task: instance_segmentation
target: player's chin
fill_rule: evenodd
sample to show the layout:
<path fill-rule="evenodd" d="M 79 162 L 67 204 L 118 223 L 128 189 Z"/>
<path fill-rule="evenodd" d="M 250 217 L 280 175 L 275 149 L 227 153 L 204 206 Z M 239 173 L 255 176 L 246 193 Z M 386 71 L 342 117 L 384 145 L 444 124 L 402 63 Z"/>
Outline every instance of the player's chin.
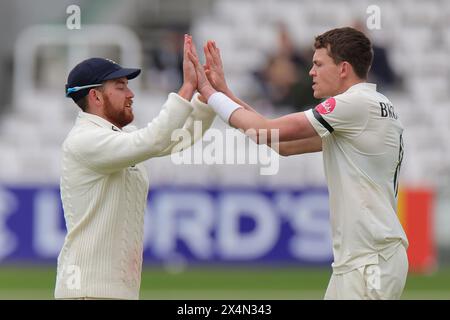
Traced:
<path fill-rule="evenodd" d="M 131 111 L 131 113 L 128 117 L 127 119 L 129 124 L 130 123 L 133 122 L 134 118 L 134 115 Z"/>
<path fill-rule="evenodd" d="M 129 115 L 133 116 L 133 111 L 131 107 L 125 107 L 124 111 L 127 116 L 131 116 Z"/>
<path fill-rule="evenodd" d="M 322 94 L 316 89 L 314 89 L 313 94 L 314 98 L 318 99 L 322 98 Z"/>
<path fill-rule="evenodd" d="M 126 108 L 125 114 L 123 116 L 124 120 L 128 123 L 130 123 L 134 120 L 134 116 L 133 112 L 131 108 Z"/>

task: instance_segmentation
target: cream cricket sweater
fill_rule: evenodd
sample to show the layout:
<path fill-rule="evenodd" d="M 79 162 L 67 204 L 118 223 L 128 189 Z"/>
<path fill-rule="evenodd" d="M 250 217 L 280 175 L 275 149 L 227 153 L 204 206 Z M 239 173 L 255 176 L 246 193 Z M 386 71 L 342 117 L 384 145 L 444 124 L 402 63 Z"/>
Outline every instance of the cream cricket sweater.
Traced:
<path fill-rule="evenodd" d="M 204 131 L 212 125 L 215 115 L 213 110 L 198 100 L 197 94 L 191 103 L 172 92 L 158 116 L 144 128 L 130 132 L 122 131 L 104 119 L 81 111 L 75 125 L 64 142 L 62 149 L 62 172 L 60 186 L 67 232 L 63 247 L 58 258 L 55 298 L 95 297 L 100 298 L 138 299 L 141 279 L 143 247 L 144 212 L 146 205 L 149 181 L 142 161 L 155 157 L 170 154 L 171 148 L 175 143 L 170 140 L 173 130 L 182 128 L 192 135 L 194 119 L 202 121 Z M 191 144 L 202 137 L 198 136 L 192 139 Z"/>

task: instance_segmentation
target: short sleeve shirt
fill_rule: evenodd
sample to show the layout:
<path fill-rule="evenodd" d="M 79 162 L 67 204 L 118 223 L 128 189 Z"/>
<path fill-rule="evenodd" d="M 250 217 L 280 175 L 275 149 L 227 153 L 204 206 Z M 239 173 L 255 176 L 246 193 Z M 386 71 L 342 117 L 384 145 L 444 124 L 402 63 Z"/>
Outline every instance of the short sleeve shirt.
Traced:
<path fill-rule="evenodd" d="M 392 103 L 383 95 L 377 92 L 375 84 L 359 83 L 349 88 L 346 92 L 327 99 L 313 109 L 308 110 L 304 113 L 322 140 L 323 157 L 330 198 L 330 218 L 332 229 L 334 260 L 333 264 L 334 272 L 341 273 L 348 272 L 366 264 L 376 263 L 379 255 L 386 257 L 390 256 L 398 245 L 408 246 L 408 241 L 397 216 L 397 202 L 398 178 L 403 156 L 403 127 Z"/>

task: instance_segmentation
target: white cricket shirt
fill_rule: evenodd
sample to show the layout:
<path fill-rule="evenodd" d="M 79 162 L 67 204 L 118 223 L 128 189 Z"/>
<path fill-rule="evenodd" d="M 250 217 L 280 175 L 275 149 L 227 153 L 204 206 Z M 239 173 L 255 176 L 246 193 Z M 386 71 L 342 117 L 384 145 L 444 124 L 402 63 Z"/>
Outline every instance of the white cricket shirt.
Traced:
<path fill-rule="evenodd" d="M 332 231 L 334 261 L 332 265 L 334 273 L 344 273 L 368 264 L 378 263 L 378 256 L 382 255 L 387 260 L 394 252 L 398 245 L 403 244 L 407 249 L 408 241 L 396 213 L 397 209 L 398 178 L 403 154 L 403 144 L 402 139 L 403 127 L 390 101 L 383 95 L 377 92 L 375 84 L 360 83 L 351 87 L 345 92 L 326 100 L 314 108 L 305 112 L 306 116 L 322 139 L 323 158 L 330 199 L 330 219 Z"/>
<path fill-rule="evenodd" d="M 142 162 L 152 157 L 166 155 L 171 152 L 170 147 L 176 144 L 170 140 L 173 130 L 180 128 L 193 132 L 193 121 L 200 120 L 205 130 L 210 127 L 215 115 L 214 111 L 194 97 L 193 104 L 172 92 L 158 116 L 143 129 L 127 132 L 118 128 L 103 118 L 81 111 L 75 125 L 64 142 L 62 150 L 62 170 L 60 186 L 67 232 L 63 247 L 58 258 L 55 298 L 75 298 L 82 297 L 128 299 L 138 299 L 141 279 L 143 247 L 144 211 L 146 206 L 149 182 L 146 170 Z"/>

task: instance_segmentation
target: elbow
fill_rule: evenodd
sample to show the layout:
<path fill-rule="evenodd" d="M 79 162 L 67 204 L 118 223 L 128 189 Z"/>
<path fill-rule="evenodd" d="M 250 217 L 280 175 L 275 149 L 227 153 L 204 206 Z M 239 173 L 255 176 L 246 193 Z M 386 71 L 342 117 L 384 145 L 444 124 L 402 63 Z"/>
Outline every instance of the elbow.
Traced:
<path fill-rule="evenodd" d="M 282 147 L 279 151 L 278 149 L 278 154 L 285 157 L 292 155 L 289 151 L 283 148 Z"/>
<path fill-rule="evenodd" d="M 288 148 L 282 144 L 271 144 L 270 147 L 276 152 L 280 155 L 286 157 L 292 155 L 292 154 Z"/>
<path fill-rule="evenodd" d="M 296 155 L 298 150 L 296 150 L 288 143 L 280 143 L 273 149 L 280 155 L 284 157 L 293 156 L 291 155 Z"/>

